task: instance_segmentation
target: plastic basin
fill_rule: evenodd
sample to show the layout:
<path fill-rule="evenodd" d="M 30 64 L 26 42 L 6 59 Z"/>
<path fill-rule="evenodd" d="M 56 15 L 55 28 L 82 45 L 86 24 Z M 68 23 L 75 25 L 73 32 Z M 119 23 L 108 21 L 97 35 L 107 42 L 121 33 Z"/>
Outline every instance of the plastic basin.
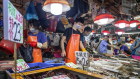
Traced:
<path fill-rule="evenodd" d="M 140 56 L 138 56 L 132 55 L 132 58 L 138 60 L 140 60 Z"/>

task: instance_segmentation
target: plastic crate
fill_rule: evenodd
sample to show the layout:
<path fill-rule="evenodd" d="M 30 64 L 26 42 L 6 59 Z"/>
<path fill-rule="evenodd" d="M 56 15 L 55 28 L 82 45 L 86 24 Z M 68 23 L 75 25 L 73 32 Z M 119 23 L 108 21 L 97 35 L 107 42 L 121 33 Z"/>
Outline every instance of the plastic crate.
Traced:
<path fill-rule="evenodd" d="M 45 63 L 49 65 L 53 65 L 55 67 L 56 66 L 60 66 L 65 65 L 65 62 L 63 61 L 60 62 L 62 63 L 53 63 L 58 60 L 51 60 L 49 61 L 45 61 Z"/>
<path fill-rule="evenodd" d="M 132 55 L 132 58 L 140 61 L 140 56 L 138 56 Z"/>

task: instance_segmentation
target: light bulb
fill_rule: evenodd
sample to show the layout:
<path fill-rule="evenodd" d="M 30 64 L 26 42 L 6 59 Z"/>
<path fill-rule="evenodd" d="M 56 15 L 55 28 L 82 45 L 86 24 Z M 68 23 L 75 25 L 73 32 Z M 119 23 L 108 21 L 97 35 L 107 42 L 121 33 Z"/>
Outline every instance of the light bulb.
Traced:
<path fill-rule="evenodd" d="M 50 7 L 51 9 L 51 13 L 55 15 L 59 15 L 62 14 L 62 6 L 63 8 L 62 4 L 56 3 L 52 3 Z"/>
<path fill-rule="evenodd" d="M 104 33 L 104 35 L 108 35 L 108 33 Z"/>
<path fill-rule="evenodd" d="M 118 35 L 122 35 L 123 33 L 122 32 L 118 32 Z"/>
<path fill-rule="evenodd" d="M 135 23 L 131 23 L 130 26 L 131 27 L 133 28 L 137 26 L 137 24 Z"/>
<path fill-rule="evenodd" d="M 100 23 L 103 24 L 107 24 L 108 22 L 108 18 L 103 18 L 105 19 L 100 19 Z"/>
<path fill-rule="evenodd" d="M 120 23 L 119 26 L 119 28 L 125 28 L 126 26 L 126 24 L 124 23 Z"/>

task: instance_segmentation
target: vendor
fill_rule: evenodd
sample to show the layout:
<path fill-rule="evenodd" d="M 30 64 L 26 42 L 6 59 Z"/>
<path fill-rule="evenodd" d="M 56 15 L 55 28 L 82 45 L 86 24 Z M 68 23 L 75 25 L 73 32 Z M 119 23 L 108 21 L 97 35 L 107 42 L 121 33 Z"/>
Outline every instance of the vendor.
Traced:
<path fill-rule="evenodd" d="M 30 20 L 29 23 L 29 28 L 28 37 L 31 36 L 29 37 L 36 36 L 37 37 L 37 41 L 36 45 L 37 43 L 36 47 L 33 48 L 33 55 L 32 53 L 33 57 L 33 62 L 31 63 L 42 62 L 42 54 L 41 49 L 47 49 L 48 46 L 47 39 L 46 35 L 42 32 L 41 33 L 39 29 L 40 25 L 39 21 L 35 20 Z"/>
<path fill-rule="evenodd" d="M 63 57 L 66 56 L 66 50 L 65 49 L 70 38 L 72 34 L 77 34 L 81 35 L 80 31 L 78 29 L 82 28 L 80 27 L 83 26 L 83 22 L 84 22 L 82 18 L 77 18 L 79 19 L 76 19 L 73 25 L 73 27 L 67 28 L 65 31 L 63 36 L 61 40 L 61 44 L 62 54 Z M 83 49 L 84 49 L 83 43 L 82 42 L 82 38 L 80 38 L 80 48 Z"/>

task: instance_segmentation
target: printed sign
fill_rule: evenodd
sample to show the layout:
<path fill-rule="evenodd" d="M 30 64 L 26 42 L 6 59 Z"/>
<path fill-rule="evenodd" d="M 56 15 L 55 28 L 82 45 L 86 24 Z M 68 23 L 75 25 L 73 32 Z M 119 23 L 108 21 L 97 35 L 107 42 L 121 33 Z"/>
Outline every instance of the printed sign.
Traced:
<path fill-rule="evenodd" d="M 4 14 L 3 12 L 4 16 L 4 39 L 7 40 L 8 40 L 19 43 L 23 43 L 23 17 L 19 12 L 13 5 L 9 0 L 3 0 L 4 5 L 3 6 L 4 10 L 3 8 L 4 12 L 3 10 Z"/>
<path fill-rule="evenodd" d="M 86 66 L 89 64 L 89 60 L 88 62 L 89 58 L 89 53 L 87 52 L 77 51 L 75 52 L 76 60 L 77 64 L 81 65 Z"/>
<path fill-rule="evenodd" d="M 28 64 L 22 59 L 18 59 L 17 62 L 17 72 L 23 71 L 29 68 Z M 14 67 L 13 70 L 15 71 Z"/>

